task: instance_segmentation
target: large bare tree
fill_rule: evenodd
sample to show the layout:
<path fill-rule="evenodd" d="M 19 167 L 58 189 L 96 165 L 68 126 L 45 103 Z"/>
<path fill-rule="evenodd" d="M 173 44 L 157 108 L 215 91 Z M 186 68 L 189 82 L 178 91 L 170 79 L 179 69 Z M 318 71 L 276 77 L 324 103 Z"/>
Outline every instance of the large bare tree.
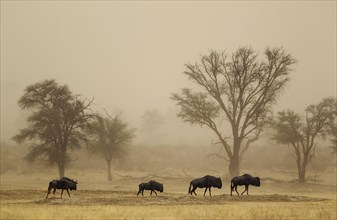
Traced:
<path fill-rule="evenodd" d="M 84 131 L 86 126 L 93 116 L 90 112 L 89 108 L 92 102 L 82 98 L 80 96 L 72 94 L 67 85 L 60 85 L 54 80 L 45 80 L 31 85 L 26 88 L 23 96 L 18 101 L 19 106 L 23 109 L 32 110 L 31 114 L 28 118 L 28 124 L 26 128 L 20 130 L 18 134 L 12 138 L 19 143 L 26 141 L 32 142 L 32 147 L 26 158 L 30 161 L 38 160 L 42 162 L 46 165 L 52 165 L 57 164 L 60 178 L 64 176 L 66 166 L 69 161 L 69 151 L 74 149 L 80 147 L 80 142 L 86 139 Z"/>
<path fill-rule="evenodd" d="M 320 135 L 324 135 L 329 134 L 330 122 L 335 119 L 336 103 L 337 103 L 335 98 L 325 98 L 323 101 L 316 105 L 311 105 L 306 108 L 304 117 L 290 110 L 279 112 L 274 126 L 276 130 L 274 137 L 279 143 L 292 146 L 294 150 L 294 159 L 295 157 L 298 173 L 298 181 L 302 183 L 306 181 L 306 172 L 308 163 L 312 160 L 315 155 L 315 150 L 317 146 L 316 138 Z"/>
<path fill-rule="evenodd" d="M 88 133 L 90 136 L 90 141 L 88 141 L 88 148 L 90 153 L 101 155 L 107 163 L 108 167 L 108 181 L 112 181 L 111 172 L 111 163 L 113 159 L 124 159 L 126 154 L 127 154 L 126 145 L 131 142 L 134 136 L 134 129 L 128 128 L 127 124 L 121 120 L 119 116 L 111 117 L 109 114 L 107 117 L 99 116 L 96 117 L 96 120 L 93 121 L 88 128 Z"/>
<path fill-rule="evenodd" d="M 240 159 L 251 143 L 257 140 L 264 126 L 268 121 L 272 105 L 274 104 L 289 80 L 290 66 L 295 63 L 295 59 L 281 48 L 268 48 L 264 50 L 265 60 L 261 61 L 258 60 L 258 53 L 249 47 L 241 47 L 231 54 L 212 50 L 209 54 L 202 56 L 198 62 L 194 64 L 187 64 L 184 74 L 202 91 L 196 92 L 184 87 L 181 94 L 173 94 L 172 98 L 181 109 L 178 115 L 183 121 L 209 127 L 216 135 L 226 152 L 229 162 L 229 172 L 230 176 L 235 176 L 239 175 L 240 165 Z M 230 127 L 230 131 L 226 133 L 221 123 L 223 119 L 227 120 Z"/>

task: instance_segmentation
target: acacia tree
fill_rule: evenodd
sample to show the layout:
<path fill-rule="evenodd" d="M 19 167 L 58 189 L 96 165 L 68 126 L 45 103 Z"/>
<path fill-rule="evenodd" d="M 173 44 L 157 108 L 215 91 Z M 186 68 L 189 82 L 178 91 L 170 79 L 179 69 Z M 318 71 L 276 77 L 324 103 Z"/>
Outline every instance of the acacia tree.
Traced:
<path fill-rule="evenodd" d="M 331 147 L 333 151 L 332 153 L 333 153 L 337 154 L 337 107 L 334 113 L 334 117 L 330 119 L 329 125 L 328 132 L 332 137 L 330 140 L 332 144 Z"/>
<path fill-rule="evenodd" d="M 190 89 L 184 87 L 181 94 L 173 94 L 172 98 L 180 108 L 178 115 L 183 121 L 209 127 L 216 135 L 221 145 L 225 149 L 229 162 L 229 173 L 231 177 L 239 175 L 240 159 L 251 143 L 257 140 L 263 128 L 267 122 L 271 111 L 271 107 L 276 101 L 279 95 L 289 80 L 290 66 L 296 62 L 291 55 L 286 53 L 282 48 L 267 48 L 264 53 L 266 58 L 264 61 L 257 61 L 258 54 L 252 49 L 248 47 L 243 47 L 230 54 L 223 52 L 212 51 L 207 55 L 201 56 L 200 61 L 194 64 L 187 64 L 184 74 L 195 84 L 202 90 L 199 92 L 194 92 Z M 229 123 L 231 130 L 226 136 L 221 127 L 221 123 L 222 119 L 226 119 Z M 244 141 L 245 143 L 244 147 L 240 147 Z"/>
<path fill-rule="evenodd" d="M 89 108 L 92 102 L 72 94 L 67 85 L 60 85 L 54 80 L 45 80 L 31 85 L 26 88 L 23 96 L 19 99 L 18 103 L 22 110 L 32 110 L 32 114 L 28 118 L 28 124 L 26 128 L 20 130 L 13 138 L 17 143 L 21 143 L 25 141 L 32 142 L 32 147 L 25 158 L 30 161 L 41 161 L 44 165 L 51 166 L 57 164 L 60 178 L 64 176 L 66 166 L 69 161 L 69 150 L 73 150 L 80 147 L 80 142 L 86 139 L 84 129 L 93 116 L 90 112 Z"/>
<path fill-rule="evenodd" d="M 108 181 L 112 181 L 111 174 L 111 165 L 112 159 L 123 159 L 127 152 L 125 148 L 125 145 L 131 142 L 133 137 L 134 129 L 128 128 L 128 125 L 121 120 L 117 114 L 114 118 L 108 115 L 108 117 L 97 116 L 96 119 L 92 122 L 88 128 L 88 132 L 90 136 L 90 141 L 88 142 L 88 146 L 89 152 L 100 155 L 106 160 L 108 167 Z"/>
<path fill-rule="evenodd" d="M 308 163 L 310 162 L 315 155 L 315 150 L 317 146 L 316 138 L 320 135 L 325 136 L 328 132 L 330 123 L 335 117 L 334 113 L 336 110 L 336 98 L 325 98 L 323 101 L 316 105 L 311 105 L 306 108 L 305 113 L 305 117 L 290 110 L 279 112 L 274 126 L 276 130 L 274 137 L 279 143 L 289 145 L 293 147 L 295 153 L 294 157 L 296 161 L 298 176 L 298 181 L 301 183 L 305 182 L 306 171 Z"/>

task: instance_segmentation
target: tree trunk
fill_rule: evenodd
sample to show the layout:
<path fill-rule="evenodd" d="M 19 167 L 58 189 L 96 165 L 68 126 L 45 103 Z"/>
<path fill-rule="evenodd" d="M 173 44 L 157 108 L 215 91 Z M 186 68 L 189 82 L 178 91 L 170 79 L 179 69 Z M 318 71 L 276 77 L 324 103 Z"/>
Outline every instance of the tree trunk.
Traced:
<path fill-rule="evenodd" d="M 59 153 L 58 157 L 59 156 L 57 164 L 59 170 L 60 180 L 63 176 L 64 177 L 66 165 L 66 155 L 67 149 L 66 145 L 63 145 L 59 146 Z"/>
<path fill-rule="evenodd" d="M 302 169 L 298 176 L 299 176 L 299 183 L 304 183 L 305 181 L 306 168 L 302 167 Z"/>
<path fill-rule="evenodd" d="M 112 181 L 111 172 L 111 161 L 107 161 L 108 167 L 108 181 Z"/>
<path fill-rule="evenodd" d="M 65 165 L 63 160 L 61 159 L 58 164 L 59 175 L 61 179 L 62 178 L 63 178 L 65 174 Z"/>
<path fill-rule="evenodd" d="M 304 183 L 305 181 L 306 171 L 307 165 L 309 161 L 309 153 L 307 152 L 304 153 L 304 155 L 299 152 L 301 151 L 297 150 L 296 153 L 296 161 L 298 173 L 298 182 L 300 183 Z"/>
<path fill-rule="evenodd" d="M 60 178 L 63 178 L 65 174 L 65 168 L 66 152 L 66 147 L 67 146 L 63 145 L 60 150 L 61 151 L 59 155 L 60 155 L 60 157 L 58 161 L 58 166 Z"/>
<path fill-rule="evenodd" d="M 231 177 L 232 178 L 236 176 L 239 176 L 240 172 L 240 148 L 241 142 L 237 135 L 234 135 L 233 146 L 233 154 L 231 158 L 230 156 L 229 167 L 229 173 Z"/>
<path fill-rule="evenodd" d="M 306 172 L 306 168 L 308 163 L 308 157 L 306 154 L 303 159 L 302 165 L 301 168 L 299 175 L 299 183 L 304 183 L 305 181 Z"/>
<path fill-rule="evenodd" d="M 297 164 L 297 169 L 298 173 L 297 171 L 298 175 L 298 180 L 300 184 L 301 182 L 301 176 L 302 172 L 301 165 Z"/>
<path fill-rule="evenodd" d="M 234 156 L 230 158 L 229 165 L 229 173 L 231 177 L 232 178 L 236 176 L 239 176 L 240 164 L 239 154 L 234 154 L 236 155 L 232 155 Z"/>
<path fill-rule="evenodd" d="M 296 156 L 296 161 L 298 176 L 298 181 L 301 182 L 302 165 L 301 161 L 301 157 L 299 153 L 297 153 Z"/>

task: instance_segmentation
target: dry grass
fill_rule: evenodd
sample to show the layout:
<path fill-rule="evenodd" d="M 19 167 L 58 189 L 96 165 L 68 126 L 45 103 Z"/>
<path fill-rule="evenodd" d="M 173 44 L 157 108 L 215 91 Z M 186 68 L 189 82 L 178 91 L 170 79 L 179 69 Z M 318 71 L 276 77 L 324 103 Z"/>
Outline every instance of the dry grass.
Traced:
<path fill-rule="evenodd" d="M 154 205 L 148 206 L 143 205 L 137 206 L 105 205 L 75 206 L 62 205 L 58 206 L 52 205 L 16 204 L 1 204 L 1 219 L 336 219 L 336 202 L 329 202 L 311 202 L 289 203 L 284 202 L 276 203 L 253 202 L 249 203 L 245 202 L 241 203 L 233 202 L 235 203 L 220 205 L 216 204 L 202 205 Z"/>
<path fill-rule="evenodd" d="M 46 200 L 41 197 L 45 195 L 45 191 L 37 190 L 1 190 L 1 219 L 336 219 L 336 200 L 324 199 L 304 196 L 282 195 L 261 195 L 241 196 L 215 195 L 211 197 L 181 195 L 180 193 L 161 194 L 157 196 L 151 196 L 137 197 L 134 192 L 129 192 L 93 190 L 89 191 L 85 190 L 72 193 L 73 197 L 69 198 L 65 194 L 63 199 L 59 199 L 59 194 Z"/>
<path fill-rule="evenodd" d="M 45 200 L 47 185 L 51 178 L 47 176 L 20 176 L 12 175 L 8 176 L 1 176 L 1 207 L 0 219 L 336 219 L 336 186 L 320 184 L 303 184 L 284 182 L 277 183 L 265 181 L 260 188 L 250 187 L 250 196 L 229 196 L 229 183 L 223 180 L 223 189 L 212 189 L 212 197 L 202 196 L 203 190 L 197 189 L 198 196 L 187 196 L 188 185 L 190 180 L 181 178 L 177 179 L 171 178 L 158 180 L 164 182 L 164 192 L 150 198 L 149 192 L 144 192 L 145 197 L 136 196 L 138 184 L 144 180 L 116 178 L 110 183 L 102 179 L 90 179 L 85 176 L 79 180 L 78 190 L 71 192 L 71 199 L 65 192 L 62 200 L 58 190 L 55 198 L 51 195 L 49 199 Z"/>

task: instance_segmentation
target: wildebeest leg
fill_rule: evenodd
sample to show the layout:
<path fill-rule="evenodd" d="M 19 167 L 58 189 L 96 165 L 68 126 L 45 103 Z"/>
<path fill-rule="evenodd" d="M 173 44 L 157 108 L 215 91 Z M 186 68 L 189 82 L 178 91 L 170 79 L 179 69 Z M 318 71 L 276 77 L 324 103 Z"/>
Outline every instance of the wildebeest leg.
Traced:
<path fill-rule="evenodd" d="M 207 191 L 208 187 L 206 187 L 205 191 L 203 196 L 205 196 L 205 194 Z"/>
<path fill-rule="evenodd" d="M 192 191 L 196 196 L 197 194 L 195 192 L 195 190 L 198 188 L 195 186 L 193 186 L 193 188 L 191 192 L 191 196 L 192 195 Z"/>
<path fill-rule="evenodd" d="M 245 190 L 240 194 L 243 195 L 244 193 L 245 192 L 248 190 L 248 186 L 246 184 L 245 186 Z"/>
<path fill-rule="evenodd" d="M 71 197 L 69 191 L 69 189 L 67 189 L 68 196 Z"/>
<path fill-rule="evenodd" d="M 54 188 L 53 192 L 54 198 L 55 196 L 56 188 Z"/>
<path fill-rule="evenodd" d="M 48 187 L 48 190 L 46 198 L 47 200 L 49 193 L 50 195 L 50 189 Z"/>
<path fill-rule="evenodd" d="M 209 194 L 211 197 L 211 187 L 209 187 Z"/>
<path fill-rule="evenodd" d="M 240 195 L 237 190 L 237 186 L 235 186 L 235 190 L 237 193 L 237 195 Z"/>
<path fill-rule="evenodd" d="M 157 197 L 157 194 L 155 190 L 152 191 L 156 194 Z"/>
<path fill-rule="evenodd" d="M 143 195 L 144 191 L 144 188 L 141 193 L 142 193 L 142 196 L 145 196 Z"/>
<path fill-rule="evenodd" d="M 140 188 L 137 194 L 137 196 L 141 193 L 141 189 Z"/>
<path fill-rule="evenodd" d="M 153 190 L 151 190 L 150 196 L 152 196 L 152 194 Z"/>
<path fill-rule="evenodd" d="M 64 189 L 62 189 L 61 194 L 61 199 L 63 194 Z"/>

